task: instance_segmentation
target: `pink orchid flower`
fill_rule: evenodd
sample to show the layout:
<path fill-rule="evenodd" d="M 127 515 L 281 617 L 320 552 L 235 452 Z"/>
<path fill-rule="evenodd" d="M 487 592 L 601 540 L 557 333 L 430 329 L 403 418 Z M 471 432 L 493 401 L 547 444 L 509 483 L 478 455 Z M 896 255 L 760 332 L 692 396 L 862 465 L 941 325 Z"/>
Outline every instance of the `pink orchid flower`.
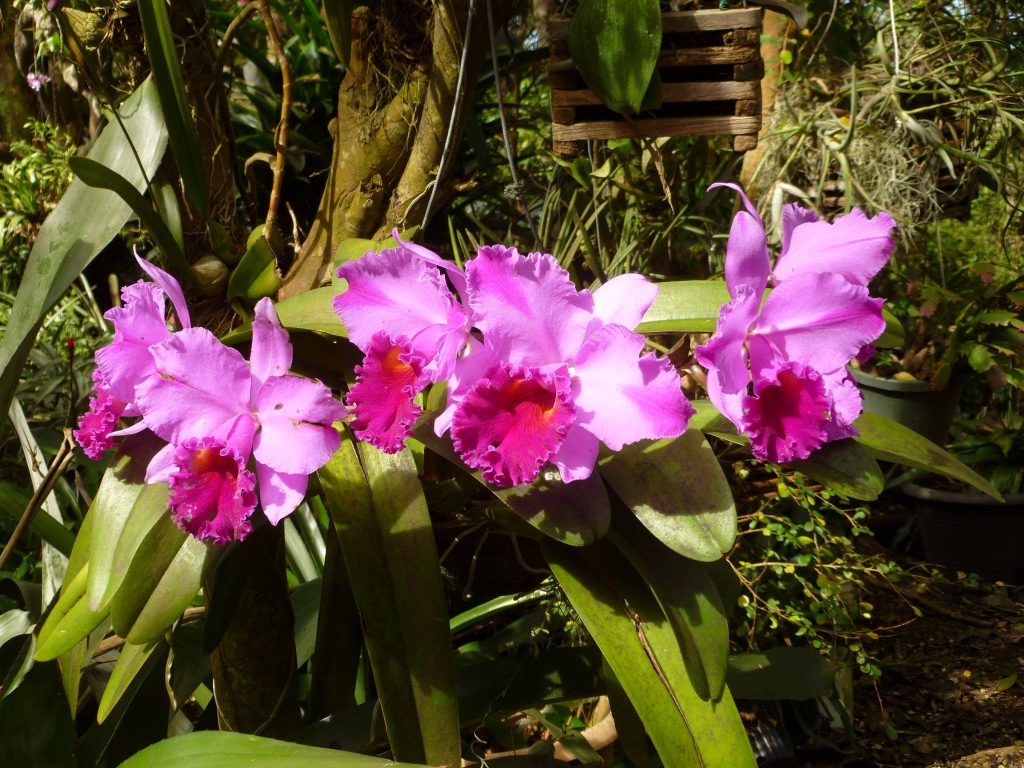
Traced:
<path fill-rule="evenodd" d="M 139 412 L 134 403 L 134 385 L 157 372 L 148 348 L 172 336 L 167 321 L 165 299 L 169 297 L 182 327 L 190 328 L 190 318 L 182 290 L 174 277 L 137 255 L 135 259 L 156 284 L 141 280 L 122 289 L 123 306 L 110 309 L 103 315 L 115 328 L 112 342 L 95 353 L 96 368 L 93 374 L 93 395 L 90 400 L 90 409 L 80 418 L 79 427 L 72 434 L 89 458 L 97 460 L 114 444 L 112 432 L 117 421 L 122 417 L 138 416 Z"/>
<path fill-rule="evenodd" d="M 894 220 L 884 212 L 870 219 L 857 209 L 831 223 L 820 221 L 813 212 L 791 204 L 784 210 L 782 252 L 772 270 L 763 223 L 741 188 L 732 184 L 714 184 L 738 191 L 745 207 L 734 218 L 727 247 L 725 275 L 731 301 L 721 308 L 717 329 L 710 341 L 696 349 L 697 360 L 708 369 L 707 390 L 714 405 L 750 438 L 752 453 L 760 460 L 782 462 L 805 458 L 826 442 L 857 434 L 852 424 L 861 411 L 861 394 L 846 372 L 846 365 L 883 332 L 882 300 L 870 298 L 866 283 L 883 267 L 892 252 Z M 764 296 L 770 282 L 776 286 L 765 300 Z"/>
<path fill-rule="evenodd" d="M 456 400 L 451 421 L 452 443 L 468 465 L 481 470 L 487 482 L 501 487 L 531 482 L 548 462 L 554 463 L 566 483 L 590 477 L 601 440 L 613 450 L 642 439 L 682 435 L 694 410 L 683 394 L 678 374 L 668 361 L 649 354 L 642 357 L 643 337 L 633 332 L 657 294 L 657 287 L 638 275 L 621 275 L 592 293 L 577 290 L 567 272 L 548 254 L 520 255 L 515 249 L 497 245 L 481 248 L 467 267 L 467 293 L 473 326 L 483 333 L 483 346 L 466 356 L 466 368 L 474 367 L 476 375 L 464 375 L 465 382 L 450 390 Z"/>
<path fill-rule="evenodd" d="M 347 291 L 334 298 L 334 307 L 347 328 L 349 340 L 365 353 L 363 363 L 355 369 L 357 380 L 346 400 L 354 415 L 351 426 L 358 437 L 389 453 L 399 451 L 421 411 L 414 398 L 430 383 L 445 380 L 453 374 L 459 355 L 469 340 L 468 313 L 449 290 L 440 267 L 444 268 L 456 289 L 465 292 L 465 276 L 461 269 L 425 248 L 401 241 L 395 232 L 399 247 L 365 254 L 361 259 L 340 266 L 337 274 L 348 282 Z"/>
<path fill-rule="evenodd" d="M 135 402 L 146 426 L 170 444 L 154 457 L 147 470 L 147 482 L 169 482 L 169 506 L 178 525 L 198 538 L 208 538 L 220 543 L 244 538 L 252 528 L 249 519 L 256 505 L 255 488 L 258 480 L 260 504 L 269 521 L 275 525 L 297 507 L 307 491 L 308 475 L 323 466 L 338 448 L 341 439 L 332 424 L 344 415 L 344 410 L 322 383 L 289 374 L 293 354 L 287 332 L 281 327 L 271 300 L 263 299 L 256 305 L 249 366 L 238 351 L 225 345 L 205 328 L 186 328 L 149 347 L 156 373 L 135 385 Z M 254 458 L 255 474 L 245 467 Z"/>

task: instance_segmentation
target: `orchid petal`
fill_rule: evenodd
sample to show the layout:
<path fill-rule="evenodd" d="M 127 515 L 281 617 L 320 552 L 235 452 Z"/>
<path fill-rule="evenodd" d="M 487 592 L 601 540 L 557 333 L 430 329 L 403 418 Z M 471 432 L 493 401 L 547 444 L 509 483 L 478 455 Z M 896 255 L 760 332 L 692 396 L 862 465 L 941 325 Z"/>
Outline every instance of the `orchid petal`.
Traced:
<path fill-rule="evenodd" d="M 708 190 L 723 187 L 731 189 L 739 194 L 746 210 L 738 211 L 733 219 L 727 244 L 727 251 L 725 265 L 725 279 L 731 297 L 735 298 L 742 285 L 746 286 L 759 296 L 765 291 L 770 271 L 770 259 L 764 225 L 756 209 L 739 185 L 731 183 L 717 183 L 709 186 Z"/>
<path fill-rule="evenodd" d="M 838 275 L 858 285 L 866 285 L 886 264 L 895 246 L 891 231 L 897 224 L 885 211 L 870 219 L 860 209 L 854 208 L 850 213 L 836 218 L 834 222 L 819 221 L 801 224 L 793 229 L 786 249 L 779 258 L 773 274 L 779 284 L 798 275 L 825 273 Z"/>
<path fill-rule="evenodd" d="M 355 416 L 351 426 L 357 437 L 370 443 L 387 453 L 394 453 L 401 449 L 421 411 L 414 398 L 427 382 L 423 374 L 424 360 L 413 352 L 407 339 L 401 338 L 393 340 L 382 332 L 376 335 L 368 349 L 362 364 L 356 367 L 357 383 L 349 389 L 347 401 Z"/>
<path fill-rule="evenodd" d="M 171 275 L 140 256 L 136 249 L 135 257 L 141 268 L 166 294 L 170 299 L 177 315 L 182 329 L 191 327 L 190 318 L 186 301 L 181 287 L 178 281 Z"/>
<path fill-rule="evenodd" d="M 256 405 L 260 427 L 253 444 L 253 452 L 257 461 L 279 472 L 293 474 L 314 472 L 328 461 L 340 445 L 340 436 L 332 424 L 344 416 L 345 410 L 321 382 L 292 375 L 269 378 L 256 396 Z"/>
<path fill-rule="evenodd" d="M 94 385 L 94 393 L 89 402 L 89 410 L 81 416 L 77 429 L 73 431 L 73 437 L 90 459 L 97 460 L 101 458 L 104 452 L 115 445 L 111 435 L 114 426 L 124 410 L 124 403 L 113 399 L 102 386 Z"/>
<path fill-rule="evenodd" d="M 578 422 L 614 451 L 622 450 L 623 445 L 645 439 L 675 437 L 684 433 L 694 409 L 682 392 L 679 375 L 666 358 L 658 359 L 652 353 L 639 359 L 644 343 L 643 337 L 619 325 L 607 325 L 590 336 L 575 358 L 573 397 L 577 410 Z"/>
<path fill-rule="evenodd" d="M 629 273 L 617 276 L 602 285 L 593 293 L 594 309 L 593 315 L 598 327 L 607 324 L 616 324 L 632 330 L 639 324 L 657 296 L 659 287 L 642 275 Z M 593 320 L 590 325 L 590 331 L 597 330 Z"/>
<path fill-rule="evenodd" d="M 515 249 L 496 245 L 480 248 L 477 256 L 467 266 L 469 300 L 473 315 L 473 324 L 482 331 L 486 340 L 500 358 L 514 365 L 538 366 L 566 362 L 572 359 L 583 341 L 594 307 L 593 297 L 587 292 L 578 292 L 568 274 L 550 255 L 537 253 L 522 257 Z"/>
<path fill-rule="evenodd" d="M 783 206 L 782 213 L 782 239 L 780 259 L 786 254 L 790 246 L 793 231 L 801 225 L 820 221 L 818 214 L 812 209 L 795 204 L 788 204 Z"/>
<path fill-rule="evenodd" d="M 578 425 L 570 427 L 559 451 L 550 461 L 559 469 L 562 481 L 568 483 L 587 479 L 591 475 L 599 453 L 599 439 L 586 429 Z"/>
<path fill-rule="evenodd" d="M 769 296 L 751 334 L 767 342 L 774 354 L 781 359 L 798 361 L 819 371 L 827 373 L 845 366 L 864 346 L 880 336 L 885 327 L 881 309 L 884 300 L 870 298 L 866 287 L 852 284 L 838 274 L 813 274 L 798 276 L 781 282 Z M 755 356 L 755 344 L 749 344 L 753 377 L 756 381 L 761 375 L 758 369 L 770 364 L 763 355 Z"/>
<path fill-rule="evenodd" d="M 252 391 L 251 395 L 254 401 L 257 392 L 266 380 L 272 377 L 286 375 L 292 364 L 292 348 L 287 331 L 282 327 L 273 304 L 269 298 L 263 298 L 256 304 L 252 325 L 252 341 L 250 359 L 250 371 L 252 378 Z"/>
<path fill-rule="evenodd" d="M 179 448 L 172 444 L 166 444 L 153 457 L 147 466 L 145 477 L 145 483 L 150 484 L 163 483 L 168 482 L 170 478 L 178 469 L 175 456 Z"/>
<path fill-rule="evenodd" d="M 829 440 L 836 440 L 857 435 L 858 431 L 852 424 L 861 413 L 863 405 L 861 392 L 845 368 L 822 376 L 826 390 L 831 400 L 831 419 L 826 425 L 826 430 Z"/>
<path fill-rule="evenodd" d="M 237 417 L 244 415 L 249 421 L 250 377 L 247 365 L 239 352 L 224 345 L 208 330 L 199 327 L 183 330 L 151 348 L 155 367 L 159 374 L 149 377 L 136 387 L 135 400 L 148 426 L 158 435 L 169 442 L 179 444 L 186 439 L 213 436 L 225 439 L 229 431 L 235 429 Z"/>
<path fill-rule="evenodd" d="M 135 384 L 156 372 L 149 347 L 170 337 L 166 324 L 164 294 L 158 286 L 142 281 L 122 288 L 123 306 L 110 309 L 103 316 L 114 325 L 114 337 L 110 344 L 97 350 L 95 357 L 98 369 L 112 398 L 128 403 L 133 403 Z"/>
<path fill-rule="evenodd" d="M 179 469 L 169 478 L 169 504 L 175 524 L 198 539 L 208 539 L 221 544 L 244 539 L 251 531 L 250 517 L 256 506 L 255 475 L 245 468 L 246 458 L 218 441 L 206 439 L 189 439 L 179 446 L 175 454 L 175 462 Z"/>
<path fill-rule="evenodd" d="M 307 490 L 309 477 L 307 473 L 289 474 L 278 472 L 257 461 L 256 468 L 259 485 L 260 504 L 267 519 L 275 526 L 294 511 L 302 501 Z"/>
<path fill-rule="evenodd" d="M 402 240 L 398 228 L 393 228 L 392 237 L 400 247 L 404 248 L 425 262 L 446 271 L 450 280 L 460 297 L 466 300 L 466 278 L 465 271 L 452 261 L 444 258 L 423 246 Z"/>
<path fill-rule="evenodd" d="M 481 470 L 486 481 L 494 486 L 504 487 L 531 482 L 538 474 L 543 465 L 558 453 L 574 420 L 575 410 L 569 393 L 570 383 L 564 367 L 551 373 L 544 373 L 537 369 L 502 364 L 474 386 L 458 406 L 451 427 L 453 445 L 468 466 Z"/>
<path fill-rule="evenodd" d="M 755 293 L 748 286 L 741 286 L 732 302 L 721 307 L 715 335 L 705 344 L 695 348 L 695 357 L 708 371 L 708 392 L 713 404 L 737 426 L 742 418 L 742 397 L 747 395 L 750 382 L 750 374 L 746 366 L 747 358 L 745 347 L 749 330 L 756 318 L 760 303 L 760 295 Z"/>
<path fill-rule="evenodd" d="M 746 411 L 743 429 L 750 437 L 751 450 L 755 458 L 774 463 L 786 462 L 806 458 L 827 440 L 826 426 L 830 417 L 830 399 L 826 393 L 824 381 L 818 373 L 797 363 L 787 363 L 778 367 L 772 375 L 756 381 L 753 396 L 746 398 L 744 404 Z"/>
<path fill-rule="evenodd" d="M 405 247 L 368 253 L 358 260 L 341 265 L 337 273 L 348 282 L 348 290 L 333 299 L 333 305 L 348 330 L 348 338 L 365 353 L 376 333 L 385 332 L 392 338 L 403 337 L 416 341 L 413 350 L 427 361 L 434 359 L 438 337 L 455 322 L 459 327 L 466 324 L 465 312 L 454 300 L 439 270 L 416 256 Z"/>

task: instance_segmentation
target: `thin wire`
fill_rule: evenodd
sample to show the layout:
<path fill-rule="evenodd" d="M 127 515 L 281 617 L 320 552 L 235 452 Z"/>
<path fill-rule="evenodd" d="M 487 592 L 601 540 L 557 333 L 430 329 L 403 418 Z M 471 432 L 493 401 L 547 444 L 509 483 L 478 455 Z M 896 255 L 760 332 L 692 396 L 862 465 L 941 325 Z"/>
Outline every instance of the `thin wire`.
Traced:
<path fill-rule="evenodd" d="M 468 57 L 473 21 L 476 11 L 477 0 L 470 0 L 466 26 L 466 30 L 460 60 L 459 71 L 448 129 L 437 171 L 421 224 L 421 229 L 426 229 L 431 216 L 438 188 L 445 171 L 452 150 L 453 141 L 459 113 L 463 101 Z"/>
<path fill-rule="evenodd" d="M 894 78 L 897 83 L 900 76 L 900 52 L 895 17 L 894 0 L 889 0 L 890 21 L 894 50 Z"/>

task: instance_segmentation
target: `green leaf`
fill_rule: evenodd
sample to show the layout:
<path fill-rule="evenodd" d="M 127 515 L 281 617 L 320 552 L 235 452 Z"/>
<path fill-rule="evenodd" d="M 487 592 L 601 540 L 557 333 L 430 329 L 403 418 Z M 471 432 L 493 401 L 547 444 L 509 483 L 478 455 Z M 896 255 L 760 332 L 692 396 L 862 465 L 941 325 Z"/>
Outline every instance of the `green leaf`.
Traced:
<path fill-rule="evenodd" d="M 626 114 L 637 114 L 641 109 L 656 65 L 662 42 L 661 10 L 657 0 L 581 0 L 573 15 L 568 34 L 569 52 L 588 86 L 613 110 Z"/>
<path fill-rule="evenodd" d="M 2 646 L 11 639 L 28 633 L 31 629 L 34 623 L 31 619 L 28 611 L 17 609 L 12 609 L 0 615 L 0 646 Z"/>
<path fill-rule="evenodd" d="M 968 362 L 974 370 L 980 373 L 984 373 L 990 369 L 994 363 L 990 352 L 988 348 L 980 344 L 975 344 L 971 346 L 967 355 Z"/>
<path fill-rule="evenodd" d="M 115 193 L 125 203 L 129 206 L 169 260 L 173 269 L 181 279 L 191 279 L 192 274 L 184 255 L 176 239 L 164 221 L 153 207 L 128 179 L 115 171 L 87 157 L 74 157 L 69 159 L 69 167 L 82 182 L 93 188 L 108 190 Z"/>
<path fill-rule="evenodd" d="M 319 577 L 315 579 L 301 584 L 290 592 L 289 597 L 294 618 L 294 628 L 296 652 L 296 666 L 300 668 L 309 660 L 314 652 L 321 599 L 322 581 Z"/>
<path fill-rule="evenodd" d="M 111 601 L 111 617 L 115 631 L 129 642 L 136 644 L 146 644 L 162 636 L 179 617 L 199 591 L 205 571 L 214 564 L 223 549 L 202 542 L 180 530 L 166 513 L 152 527 L 139 545 L 121 584 Z M 166 491 L 166 485 L 152 486 Z"/>
<path fill-rule="evenodd" d="M 150 432 L 126 437 L 104 475 L 86 517 L 92 521 L 87 592 L 89 605 L 92 610 L 97 610 L 106 605 L 122 578 L 141 536 L 131 544 L 120 541 L 145 487 L 145 472 L 151 458 L 164 443 Z M 135 516 L 152 511 L 152 524 L 159 515 L 166 513 L 166 509 L 160 509 L 152 505 L 142 504 Z M 122 552 L 132 545 L 131 550 L 119 569 L 114 570 L 115 554 L 120 547 Z"/>
<path fill-rule="evenodd" d="M 707 566 L 677 555 L 659 542 L 631 514 L 621 511 L 615 514 L 609 538 L 628 559 L 652 592 L 676 637 L 693 687 L 702 698 L 718 700 L 722 695 L 726 682 L 726 668 L 729 651 L 729 628 L 725 610 L 714 583 L 707 571 Z"/>
<path fill-rule="evenodd" d="M 253 305 L 263 297 L 273 296 L 280 286 L 281 280 L 277 266 L 277 257 L 270 243 L 261 234 L 251 238 L 246 251 L 232 272 L 228 284 L 227 299 L 241 298 Z"/>
<path fill-rule="evenodd" d="M 609 702 L 621 746 L 626 755 L 635 765 L 642 766 L 648 765 L 650 759 L 646 729 L 635 708 L 606 660 L 603 660 L 603 670 Z"/>
<path fill-rule="evenodd" d="M 695 560 L 706 562 L 717 560 L 732 547 L 736 534 L 736 511 L 730 488 L 716 457 L 702 434 L 696 430 L 689 430 L 678 438 L 652 442 L 644 441 L 629 446 L 600 463 L 600 472 L 615 492 L 654 536 L 675 552 Z"/>
<path fill-rule="evenodd" d="M 128 690 L 132 683 L 155 651 L 166 649 L 166 643 L 160 639 L 144 645 L 138 645 L 130 643 L 125 643 L 120 652 L 98 706 L 97 722 L 102 723 Z"/>
<path fill-rule="evenodd" d="M 1001 502 L 1003 498 L 990 483 L 939 446 L 914 431 L 883 416 L 864 412 L 854 423 L 860 435 L 852 438 L 866 448 L 877 459 L 925 470 L 960 481 L 975 488 Z"/>
<path fill-rule="evenodd" d="M 35 239 L 4 335 L 0 341 L 0 412 L 6 415 L 23 367 L 43 318 L 86 266 L 122 228 L 131 214 L 131 209 L 115 193 L 91 188 L 75 179 L 42 225 Z M 152 176 L 161 161 L 166 147 L 167 133 L 154 84 L 147 79 L 120 107 L 123 122 L 140 157 L 145 173 L 139 167 L 128 141 L 117 123 L 108 124 L 90 148 L 87 157 L 128 178 L 137 189 L 144 188 L 145 176 Z"/>
<path fill-rule="evenodd" d="M 274 305 L 281 323 L 289 331 L 311 331 L 342 338 L 347 338 L 347 331 L 333 308 L 332 298 L 340 292 L 334 286 L 325 286 L 284 299 Z M 231 346 L 251 339 L 251 324 L 239 327 L 224 335 L 222 341 Z"/>
<path fill-rule="evenodd" d="M 712 333 L 716 327 L 720 308 L 730 300 L 726 283 L 719 281 L 679 281 L 658 284 L 659 292 L 653 304 L 635 331 L 646 334 L 679 332 Z"/>
<path fill-rule="evenodd" d="M 891 312 L 887 302 L 883 307 L 883 319 L 885 322 L 885 328 L 882 334 L 874 343 L 876 347 L 884 349 L 903 347 L 905 339 L 905 330 L 900 320 Z"/>
<path fill-rule="evenodd" d="M 35 514 L 29 525 L 28 529 L 66 556 L 71 553 L 75 540 L 75 535 L 54 518 L 47 514 Z M 0 480 L 0 516 L 11 523 L 12 530 L 30 501 L 32 494 L 27 488 L 7 480 Z"/>
<path fill-rule="evenodd" d="M 348 262 L 357 260 L 369 252 L 378 252 L 380 244 L 368 239 L 362 238 L 347 238 L 340 243 L 336 251 L 334 263 L 336 267 Z"/>
<path fill-rule="evenodd" d="M 348 68 L 351 50 L 352 33 L 351 28 L 351 17 L 355 8 L 366 3 L 356 0 L 323 0 L 322 6 L 324 19 L 331 42 L 336 54 L 343 65 Z"/>
<path fill-rule="evenodd" d="M 64 696 L 56 663 L 34 665 L 16 689 L 0 701 L 0 766 L 45 766 L 49 768 L 73 768 L 78 765 L 75 756 L 75 725 Z"/>
<path fill-rule="evenodd" d="M 363 624 L 365 640 L 392 749 L 397 758 L 452 765 L 460 761 L 459 724 L 450 633 L 437 553 L 429 515 L 412 456 L 408 449 L 389 456 L 364 443 L 355 444 L 345 431 L 339 450 L 319 474 Z"/>
<path fill-rule="evenodd" d="M 106 608 L 96 611 L 90 609 L 86 595 L 86 589 L 89 567 L 81 568 L 71 579 L 66 578 L 57 602 L 39 633 L 35 656 L 38 661 L 46 661 L 54 659 L 69 651 L 90 634 L 107 616 L 110 611 Z"/>
<path fill-rule="evenodd" d="M 584 549 L 575 549 L 544 541 L 544 550 L 553 572 L 573 606 L 588 629 L 641 718 L 666 768 L 688 768 L 696 764 L 708 768 L 743 768 L 756 765 L 744 727 L 727 688 L 718 703 L 703 700 L 691 685 L 675 636 L 649 590 L 624 558 L 606 541 Z"/>
<path fill-rule="evenodd" d="M 804 700 L 827 696 L 832 692 L 835 671 L 828 659 L 810 646 L 793 647 L 782 646 L 762 652 L 734 655 L 728 660 L 728 686 L 735 696 L 742 699 L 763 700 Z"/>
<path fill-rule="evenodd" d="M 208 210 L 208 191 L 197 134 L 188 103 L 178 52 L 175 46 L 167 6 L 165 0 L 139 0 L 138 9 L 152 72 L 165 118 L 174 159 L 182 179 L 184 191 L 204 217 Z"/>
<path fill-rule="evenodd" d="M 395 762 L 391 760 L 308 746 L 255 736 L 219 731 L 200 731 L 162 741 L 134 755 L 122 764 L 119 768 L 164 768 L 178 765 L 193 768 L 296 768 L 417 768 L 416 764 Z"/>
<path fill-rule="evenodd" d="M 875 500 L 884 488 L 884 477 L 876 461 L 865 448 L 852 440 L 842 440 L 824 444 L 807 459 L 789 463 L 792 467 L 832 489 L 851 498 L 868 501 Z"/>

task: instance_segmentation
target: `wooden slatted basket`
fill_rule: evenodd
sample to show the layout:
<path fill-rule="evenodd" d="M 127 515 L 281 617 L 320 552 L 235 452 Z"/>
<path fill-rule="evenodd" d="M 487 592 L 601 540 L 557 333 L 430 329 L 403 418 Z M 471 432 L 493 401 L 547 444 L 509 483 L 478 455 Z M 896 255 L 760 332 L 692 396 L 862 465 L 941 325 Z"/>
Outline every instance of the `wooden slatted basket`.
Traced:
<path fill-rule="evenodd" d="M 552 19 L 551 26 L 549 71 L 554 151 L 561 155 L 577 155 L 587 139 L 671 137 L 693 135 L 732 135 L 734 151 L 747 151 L 756 147 L 761 123 L 761 99 L 760 82 L 765 72 L 760 53 L 761 8 L 681 11 L 662 13 L 663 39 L 657 67 L 662 83 L 663 106 L 635 117 L 624 116 L 605 106 L 587 86 L 568 54 L 568 18 Z"/>

